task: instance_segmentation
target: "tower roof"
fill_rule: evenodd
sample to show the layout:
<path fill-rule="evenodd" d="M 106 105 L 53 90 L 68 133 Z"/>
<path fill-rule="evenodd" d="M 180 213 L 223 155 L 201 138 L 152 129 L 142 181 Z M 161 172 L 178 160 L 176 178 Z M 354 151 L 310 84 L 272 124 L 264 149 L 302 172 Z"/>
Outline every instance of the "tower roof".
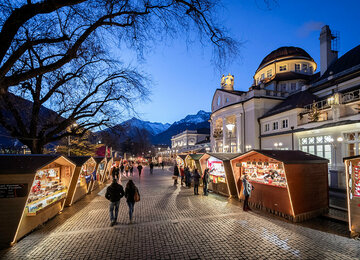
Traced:
<path fill-rule="evenodd" d="M 286 47 L 281 47 L 273 51 L 264 58 L 260 64 L 257 70 L 258 70 L 266 64 L 280 58 L 291 56 L 296 57 L 301 57 L 309 59 L 313 61 L 313 59 L 306 51 L 301 48 L 292 46 L 284 46 Z"/>

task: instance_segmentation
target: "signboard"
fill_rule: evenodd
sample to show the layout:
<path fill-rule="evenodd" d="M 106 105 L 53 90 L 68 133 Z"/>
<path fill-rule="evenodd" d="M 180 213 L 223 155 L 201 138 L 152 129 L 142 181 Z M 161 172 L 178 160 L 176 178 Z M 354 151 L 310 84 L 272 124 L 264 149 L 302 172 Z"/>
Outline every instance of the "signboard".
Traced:
<path fill-rule="evenodd" d="M 0 184 L 0 198 L 12 198 L 23 197 L 27 196 L 28 190 L 28 184 Z"/>

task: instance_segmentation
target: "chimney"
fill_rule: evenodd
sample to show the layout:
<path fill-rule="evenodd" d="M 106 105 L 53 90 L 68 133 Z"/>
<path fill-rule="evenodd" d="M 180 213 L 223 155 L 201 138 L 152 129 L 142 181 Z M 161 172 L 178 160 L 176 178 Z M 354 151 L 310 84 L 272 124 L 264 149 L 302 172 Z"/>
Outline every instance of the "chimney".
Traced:
<path fill-rule="evenodd" d="M 320 75 L 322 76 L 328 68 L 338 57 L 338 51 L 332 49 L 332 41 L 336 39 L 336 36 L 332 35 L 331 31 L 328 25 L 326 25 L 322 27 L 319 40 L 320 40 Z"/>

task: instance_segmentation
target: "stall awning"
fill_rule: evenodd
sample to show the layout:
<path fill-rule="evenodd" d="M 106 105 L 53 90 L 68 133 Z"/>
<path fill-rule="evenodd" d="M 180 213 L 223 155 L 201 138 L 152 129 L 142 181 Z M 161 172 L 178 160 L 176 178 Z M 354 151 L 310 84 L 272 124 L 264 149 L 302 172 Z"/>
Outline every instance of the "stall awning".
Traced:
<path fill-rule="evenodd" d="M 104 157 L 94 157 L 95 160 L 97 164 L 98 164 L 104 160 L 105 159 L 106 161 L 106 158 Z"/>
<path fill-rule="evenodd" d="M 33 173 L 49 164 L 62 156 L 60 155 L 25 155 L 13 154 L 11 155 L 0 155 L 0 174 L 22 174 Z"/>
<path fill-rule="evenodd" d="M 218 159 L 222 161 L 228 161 L 237 157 L 243 154 L 239 153 L 205 153 L 207 154 Z"/>
<path fill-rule="evenodd" d="M 81 166 L 92 157 L 90 156 L 71 156 L 69 157 L 68 157 L 72 162 L 76 164 L 76 166 Z"/>
<path fill-rule="evenodd" d="M 255 152 L 259 153 L 263 155 L 287 164 L 305 164 L 324 163 L 328 163 L 328 160 L 324 158 L 313 155 L 299 150 L 252 150 L 242 155 L 241 156 L 241 157 L 245 157 L 249 155 L 254 152 Z"/>
<path fill-rule="evenodd" d="M 183 160 L 185 160 L 185 159 L 187 155 L 185 154 L 181 154 L 177 156 L 179 157 Z"/>
<path fill-rule="evenodd" d="M 343 158 L 343 161 L 352 159 L 356 159 L 360 158 L 360 155 L 354 155 L 356 156 L 352 156 Z"/>
<path fill-rule="evenodd" d="M 191 159 L 195 160 L 199 160 L 203 155 L 204 154 L 190 154 L 188 155 L 192 158 Z"/>

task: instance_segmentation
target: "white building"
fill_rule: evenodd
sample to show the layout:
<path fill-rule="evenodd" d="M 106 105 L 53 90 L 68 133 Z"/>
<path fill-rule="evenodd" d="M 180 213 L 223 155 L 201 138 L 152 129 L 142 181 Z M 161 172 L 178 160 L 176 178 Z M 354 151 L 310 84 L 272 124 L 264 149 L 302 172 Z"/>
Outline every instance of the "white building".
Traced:
<path fill-rule="evenodd" d="M 186 130 L 181 133 L 176 135 L 171 138 L 171 147 L 174 153 L 179 153 L 202 149 L 210 146 L 210 142 L 209 139 L 210 133 L 204 129 L 204 130 L 200 129 L 202 130 Z"/>
<path fill-rule="evenodd" d="M 334 38 L 328 26 L 323 26 L 320 36 L 320 72 L 316 73 L 317 65 L 307 52 L 300 48 L 294 47 L 282 47 L 272 52 L 263 59 L 254 75 L 254 83 L 247 92 L 237 91 L 233 88 L 234 80 L 233 76 L 223 77 L 221 89 L 216 89 L 212 103 L 211 128 L 211 145 L 212 151 L 221 152 L 244 152 L 251 149 L 299 149 L 329 159 L 329 169 L 331 174 L 330 183 L 331 187 L 345 187 L 344 165 L 342 161 L 343 157 L 360 154 L 360 45 L 351 50 L 338 59 L 336 51 L 331 49 L 331 43 Z"/>

